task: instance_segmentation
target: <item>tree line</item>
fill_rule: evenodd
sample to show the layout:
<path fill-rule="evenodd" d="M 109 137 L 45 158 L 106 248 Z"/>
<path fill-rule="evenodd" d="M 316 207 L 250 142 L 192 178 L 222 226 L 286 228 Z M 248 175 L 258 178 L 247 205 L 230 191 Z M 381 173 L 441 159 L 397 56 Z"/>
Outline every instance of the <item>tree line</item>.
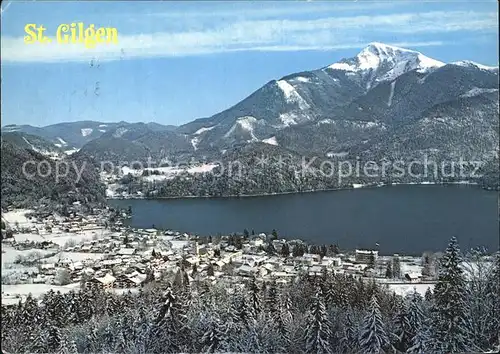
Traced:
<path fill-rule="evenodd" d="M 192 352 L 325 353 L 451 353 L 492 350 L 499 347 L 500 319 L 500 255 L 496 254 L 493 262 L 485 262 L 482 252 L 473 252 L 463 256 L 456 241 L 452 239 L 439 262 L 438 279 L 433 291 L 428 290 L 423 297 L 416 291 L 401 297 L 375 281 L 326 271 L 314 276 L 304 274 L 291 284 L 261 281 L 251 277 L 244 282 L 225 281 L 213 284 L 204 281 L 192 282 L 182 268 L 174 277 L 158 283 L 152 282 L 135 293 L 127 292 L 121 295 L 107 291 L 92 283 L 86 283 L 82 289 L 64 294 L 49 292 L 39 302 L 30 295 L 25 302 L 11 307 L 2 306 L 2 346 L 5 351 L 19 353 L 169 353 Z"/>

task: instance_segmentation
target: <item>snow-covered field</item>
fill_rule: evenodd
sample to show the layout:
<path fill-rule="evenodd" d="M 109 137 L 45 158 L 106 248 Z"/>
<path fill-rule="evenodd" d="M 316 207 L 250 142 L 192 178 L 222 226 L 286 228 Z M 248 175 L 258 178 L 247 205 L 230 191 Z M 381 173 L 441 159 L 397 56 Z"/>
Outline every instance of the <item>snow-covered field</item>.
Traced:
<path fill-rule="evenodd" d="M 25 257 L 34 252 L 35 252 L 43 256 L 49 254 L 54 253 L 55 250 L 45 249 L 35 249 L 21 250 L 17 250 L 7 245 L 2 245 L 2 264 L 5 265 L 14 262 L 18 256 L 22 256 Z"/>
<path fill-rule="evenodd" d="M 393 291 L 398 295 L 404 296 L 412 293 L 416 290 L 417 292 L 423 296 L 429 287 L 432 291 L 434 288 L 434 284 L 411 283 L 405 284 L 401 284 L 397 283 L 399 284 L 388 284 L 390 292 L 391 291 Z"/>
<path fill-rule="evenodd" d="M 16 209 L 2 214 L 2 219 L 12 227 L 15 227 L 16 223 L 21 227 L 31 227 L 35 224 L 33 222 L 27 219 L 26 214 L 32 212 L 33 212 L 33 210 L 25 209 Z"/>
<path fill-rule="evenodd" d="M 108 231 L 103 230 L 85 230 L 77 232 L 69 233 L 71 232 L 52 233 L 48 233 L 43 235 L 27 233 L 17 234 L 13 235 L 16 242 L 29 241 L 39 242 L 46 241 L 50 241 L 59 245 L 60 246 L 64 246 L 67 242 L 71 240 L 72 242 L 79 243 L 92 240 L 94 238 L 101 238 L 107 235 L 112 234 Z"/>
<path fill-rule="evenodd" d="M 195 166 L 188 169 L 187 170 L 188 173 L 204 173 L 212 171 L 216 166 L 217 168 L 217 164 L 202 164 L 204 165 Z"/>
<path fill-rule="evenodd" d="M 411 275 L 414 274 L 421 274 L 422 269 L 422 265 L 417 261 L 415 261 L 416 264 L 411 263 L 401 262 L 400 266 L 401 272 L 402 275 L 407 274 Z"/>
<path fill-rule="evenodd" d="M 30 241 L 37 242 L 41 242 L 46 240 L 44 236 L 39 234 L 25 233 L 21 233 L 17 234 L 13 234 L 15 235 L 13 236 L 16 242 Z"/>
<path fill-rule="evenodd" d="M 95 236 L 99 237 L 101 236 L 101 232 L 87 230 L 82 232 L 76 233 L 65 233 L 53 235 L 44 238 L 47 240 L 49 240 L 59 245 L 60 246 L 64 246 L 68 241 L 79 243 L 92 240 Z"/>
<path fill-rule="evenodd" d="M 2 278 L 6 277 L 4 278 L 18 279 L 24 274 L 37 274 L 38 272 L 38 267 L 32 266 L 25 266 L 17 264 L 15 264 L 9 263 L 11 264 L 6 264 L 2 265 L 1 274 Z"/>
<path fill-rule="evenodd" d="M 55 292 L 59 291 L 62 294 L 72 291 L 77 291 L 81 288 L 79 283 L 74 283 L 62 286 L 43 284 L 31 284 L 9 285 L 2 285 L 2 294 L 1 305 L 14 305 L 19 303 L 19 301 L 24 302 L 29 294 L 36 298 L 40 298 L 44 294 L 51 290 Z M 140 290 L 136 288 L 114 288 L 110 290 L 120 295 L 128 292 L 135 293 Z"/>
<path fill-rule="evenodd" d="M 2 299 L 1 301 L 2 305 L 8 305 L 17 304 L 20 300 L 24 301 L 29 294 L 31 293 L 32 296 L 37 298 L 44 294 L 52 289 L 56 292 L 59 291 L 62 293 L 66 293 L 72 290 L 79 290 L 80 284 L 78 283 L 74 283 L 63 286 L 52 285 L 44 284 L 30 284 L 8 285 L 1 285 L 2 293 Z"/>
<path fill-rule="evenodd" d="M 218 164 L 208 163 L 195 166 L 183 167 L 176 166 L 162 167 L 149 168 L 139 169 L 133 169 L 127 166 L 123 166 L 121 169 L 122 175 L 127 175 L 129 174 L 135 177 L 141 177 L 144 171 L 156 171 L 160 173 L 159 175 L 154 174 L 147 176 L 143 177 L 143 180 L 151 182 L 154 181 L 166 180 L 174 178 L 177 175 L 183 173 L 195 174 L 198 173 L 206 173 L 212 171 Z M 116 189 L 120 186 L 115 183 L 108 183 L 108 189 L 107 193 L 108 197 L 116 196 Z M 110 175 L 108 174 L 102 174 L 101 177 L 106 181 Z"/>

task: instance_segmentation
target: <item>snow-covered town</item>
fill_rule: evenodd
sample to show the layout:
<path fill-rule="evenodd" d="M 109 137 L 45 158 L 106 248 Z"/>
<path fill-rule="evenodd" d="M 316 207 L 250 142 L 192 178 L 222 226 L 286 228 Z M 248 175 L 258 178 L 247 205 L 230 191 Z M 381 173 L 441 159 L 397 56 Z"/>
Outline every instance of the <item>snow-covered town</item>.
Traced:
<path fill-rule="evenodd" d="M 268 235 L 245 230 L 243 234 L 208 237 L 200 237 L 170 230 L 146 229 L 132 229 L 124 225 L 126 212 L 111 220 L 109 210 L 98 211 L 91 215 L 79 212 L 76 206 L 67 216 L 51 215 L 44 217 L 28 217 L 30 210 L 15 210 L 3 213 L 2 220 L 6 227 L 2 232 L 2 304 L 16 304 L 30 293 L 37 297 L 52 289 L 62 293 L 77 289 L 86 281 L 94 282 L 114 291 L 122 292 L 144 286 L 149 282 L 172 278 L 181 271 L 186 273 L 190 282 L 229 283 L 239 283 L 242 277 L 255 277 L 263 282 L 290 283 L 302 274 L 319 275 L 326 273 L 345 274 L 360 278 L 369 278 L 385 284 L 400 296 L 416 290 L 423 294 L 434 286 L 435 278 L 431 260 L 424 257 L 406 257 L 402 255 L 379 256 L 378 250 L 353 250 L 349 252 L 341 252 L 334 246 L 308 246 L 301 241 L 279 238 L 276 232 Z"/>

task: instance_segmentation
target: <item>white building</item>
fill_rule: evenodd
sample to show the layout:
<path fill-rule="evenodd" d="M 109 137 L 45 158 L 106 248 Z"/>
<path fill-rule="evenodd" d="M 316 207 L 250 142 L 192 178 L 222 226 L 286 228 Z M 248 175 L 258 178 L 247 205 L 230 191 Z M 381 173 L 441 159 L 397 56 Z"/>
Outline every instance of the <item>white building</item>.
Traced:
<path fill-rule="evenodd" d="M 360 250 L 356 249 L 355 254 L 355 258 L 356 262 L 361 263 L 370 263 L 372 259 L 376 261 L 378 257 L 378 251 L 374 250 Z"/>

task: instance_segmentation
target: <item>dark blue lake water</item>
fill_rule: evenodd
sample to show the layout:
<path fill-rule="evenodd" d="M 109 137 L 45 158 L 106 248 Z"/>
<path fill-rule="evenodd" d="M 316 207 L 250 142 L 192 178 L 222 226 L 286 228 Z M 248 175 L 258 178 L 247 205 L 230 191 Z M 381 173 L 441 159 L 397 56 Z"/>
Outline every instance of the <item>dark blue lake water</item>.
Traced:
<path fill-rule="evenodd" d="M 336 243 L 343 249 L 353 249 L 357 247 L 372 248 L 378 243 L 381 254 L 401 253 L 419 255 L 423 252 L 444 250 L 450 238 L 456 235 L 462 249 L 479 246 L 484 246 L 497 251 L 499 243 L 498 192 L 486 191 L 475 187 L 458 185 L 399 185 L 389 187 L 257 197 L 198 199 L 193 198 L 152 200 L 111 200 L 112 205 L 123 207 L 132 206 L 133 214 L 130 224 L 138 228 L 158 227 L 203 235 L 211 235 L 241 232 L 245 229 L 268 233 L 275 228 L 279 235 L 288 239 L 299 238 L 320 244 Z"/>

